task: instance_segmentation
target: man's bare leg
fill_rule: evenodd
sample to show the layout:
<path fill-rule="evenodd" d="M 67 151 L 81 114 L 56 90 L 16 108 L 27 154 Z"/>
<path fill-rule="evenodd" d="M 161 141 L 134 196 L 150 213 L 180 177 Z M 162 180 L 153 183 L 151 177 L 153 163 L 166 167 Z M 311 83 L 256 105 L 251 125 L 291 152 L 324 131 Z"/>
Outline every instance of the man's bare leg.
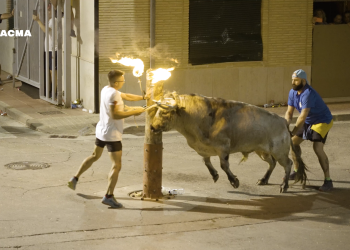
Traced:
<path fill-rule="evenodd" d="M 321 142 L 314 142 L 313 145 L 314 152 L 315 152 L 317 156 L 322 169 L 324 173 L 325 179 L 326 179 L 330 178 L 329 165 L 328 157 L 324 151 L 324 144 Z"/>
<path fill-rule="evenodd" d="M 86 158 L 81 165 L 75 176 L 75 177 L 79 178 L 84 172 L 90 168 L 92 164 L 100 158 L 103 152 L 103 148 L 99 147 L 95 145 L 94 151 L 93 151 L 92 155 Z"/>
<path fill-rule="evenodd" d="M 319 189 L 320 191 L 327 192 L 332 190 L 333 188 L 333 183 L 330 177 L 329 164 L 328 158 L 324 151 L 324 144 L 321 142 L 314 142 L 313 144 L 313 148 L 317 156 L 322 169 L 324 173 L 325 178 L 324 183 Z"/>
<path fill-rule="evenodd" d="M 95 145 L 94 151 L 91 156 L 87 157 L 83 162 L 80 167 L 75 176 L 70 179 L 67 185 L 70 188 L 75 191 L 78 180 L 81 175 L 82 174 L 91 167 L 92 164 L 99 159 L 102 154 L 103 150 L 103 148 Z"/>
<path fill-rule="evenodd" d="M 118 151 L 114 152 L 109 152 L 110 157 L 112 161 L 112 167 L 108 177 L 108 185 L 106 194 L 109 195 L 113 195 L 114 190 L 118 179 L 119 173 L 121 169 L 121 165 L 122 151 Z"/>

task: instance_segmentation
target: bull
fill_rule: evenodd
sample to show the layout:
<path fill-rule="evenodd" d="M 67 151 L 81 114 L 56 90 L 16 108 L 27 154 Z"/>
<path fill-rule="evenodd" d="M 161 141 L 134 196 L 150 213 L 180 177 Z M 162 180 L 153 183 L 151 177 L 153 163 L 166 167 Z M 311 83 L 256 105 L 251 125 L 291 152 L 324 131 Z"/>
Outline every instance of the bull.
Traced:
<path fill-rule="evenodd" d="M 239 188 L 239 179 L 230 171 L 229 164 L 229 155 L 234 153 L 241 152 L 243 156 L 242 160 L 246 160 L 250 152 L 255 152 L 261 159 L 269 164 L 269 166 L 265 174 L 257 183 L 259 185 L 266 185 L 275 167 L 277 162 L 284 167 L 285 173 L 280 189 L 281 194 L 286 192 L 289 186 L 288 182 L 293 162 L 289 157 L 289 152 L 291 148 L 293 158 L 299 166 L 296 178 L 296 182 L 301 182 L 305 187 L 306 179 L 306 167 L 298 151 L 294 148 L 287 122 L 284 118 L 256 106 L 241 102 L 207 97 L 195 94 L 187 95 L 179 95 L 175 92 L 164 95 L 163 100 L 157 102 L 158 108 L 156 112 L 150 128 L 154 133 L 160 132 L 164 132 L 174 129 L 183 135 L 187 140 L 188 145 L 196 151 L 201 156 L 215 183 L 219 177 L 218 173 L 210 161 L 210 157 L 217 156 L 220 158 L 220 164 L 222 169 L 226 174 L 231 185 L 235 188 Z"/>

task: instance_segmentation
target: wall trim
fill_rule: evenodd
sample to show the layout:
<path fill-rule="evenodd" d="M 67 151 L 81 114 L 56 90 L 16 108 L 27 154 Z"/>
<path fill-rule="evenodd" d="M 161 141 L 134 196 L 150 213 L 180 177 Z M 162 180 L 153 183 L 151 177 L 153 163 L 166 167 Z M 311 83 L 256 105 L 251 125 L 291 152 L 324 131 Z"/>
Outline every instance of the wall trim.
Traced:
<path fill-rule="evenodd" d="M 321 98 L 323 99 L 325 103 L 337 103 L 346 102 L 350 102 L 350 97 L 338 97 L 334 98 Z"/>

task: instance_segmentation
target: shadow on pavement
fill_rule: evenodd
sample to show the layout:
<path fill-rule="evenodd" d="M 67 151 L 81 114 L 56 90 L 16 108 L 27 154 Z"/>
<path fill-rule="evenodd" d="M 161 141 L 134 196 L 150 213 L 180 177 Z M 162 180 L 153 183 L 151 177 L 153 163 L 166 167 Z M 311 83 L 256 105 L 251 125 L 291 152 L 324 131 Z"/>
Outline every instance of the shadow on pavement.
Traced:
<path fill-rule="evenodd" d="M 312 214 L 321 216 L 324 218 L 328 218 L 330 223 L 340 224 L 344 224 L 344 218 L 338 214 L 335 216 L 329 212 L 330 204 L 332 207 L 337 206 L 350 210 L 350 189 L 335 189 L 329 193 L 323 193 L 319 192 L 305 195 L 305 191 L 303 194 L 294 193 L 293 195 L 278 195 L 264 196 L 261 198 L 246 200 L 240 200 L 216 198 L 192 196 L 179 196 L 171 200 L 162 200 L 156 203 L 161 203 L 165 205 L 169 205 L 172 207 L 165 207 L 134 209 L 129 210 L 155 211 L 183 211 L 201 213 L 224 215 L 233 215 L 266 220 L 282 218 L 290 216 L 297 213 L 303 213 L 307 212 Z M 119 197 L 118 200 L 127 200 L 127 198 Z M 179 208 L 172 208 L 177 205 Z"/>
<path fill-rule="evenodd" d="M 99 196 L 87 195 L 79 193 L 77 193 L 77 195 L 85 199 L 91 200 L 96 199 L 101 199 L 103 198 Z"/>
<path fill-rule="evenodd" d="M 26 130 L 29 130 L 25 127 L 21 127 L 7 126 L 2 126 L 3 129 L 12 134 L 23 134 L 29 132 Z"/>

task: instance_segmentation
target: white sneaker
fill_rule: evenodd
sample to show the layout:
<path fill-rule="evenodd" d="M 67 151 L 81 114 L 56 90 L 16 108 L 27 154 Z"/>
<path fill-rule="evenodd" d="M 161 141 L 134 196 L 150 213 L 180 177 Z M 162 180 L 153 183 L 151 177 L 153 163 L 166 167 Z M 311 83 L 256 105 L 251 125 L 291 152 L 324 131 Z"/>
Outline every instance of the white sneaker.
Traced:
<path fill-rule="evenodd" d="M 106 198 L 108 197 L 104 196 L 101 202 L 104 204 L 109 206 L 113 208 L 121 208 L 124 206 L 121 203 L 117 202 L 117 201 L 113 195 L 111 198 Z"/>
<path fill-rule="evenodd" d="M 76 187 L 78 180 L 74 177 L 72 177 L 68 183 L 69 184 L 67 184 L 69 188 L 71 188 L 73 190 L 77 189 L 76 188 Z"/>

